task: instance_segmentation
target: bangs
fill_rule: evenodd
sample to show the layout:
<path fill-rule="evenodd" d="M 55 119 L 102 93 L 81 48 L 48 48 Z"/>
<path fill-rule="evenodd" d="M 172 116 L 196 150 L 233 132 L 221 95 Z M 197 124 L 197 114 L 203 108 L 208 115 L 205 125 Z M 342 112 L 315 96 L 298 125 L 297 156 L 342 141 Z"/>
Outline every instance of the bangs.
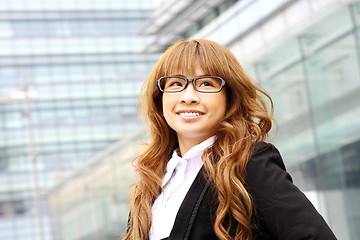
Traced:
<path fill-rule="evenodd" d="M 193 41 L 181 42 L 175 45 L 166 51 L 164 55 L 163 62 L 161 69 L 159 72 L 163 76 L 179 75 L 179 74 L 187 76 L 195 76 L 197 66 L 200 66 L 204 73 L 207 75 L 219 76 L 225 78 L 228 72 L 228 62 L 226 57 L 222 49 L 215 49 L 220 47 L 216 46 L 207 41 L 191 40 Z"/>

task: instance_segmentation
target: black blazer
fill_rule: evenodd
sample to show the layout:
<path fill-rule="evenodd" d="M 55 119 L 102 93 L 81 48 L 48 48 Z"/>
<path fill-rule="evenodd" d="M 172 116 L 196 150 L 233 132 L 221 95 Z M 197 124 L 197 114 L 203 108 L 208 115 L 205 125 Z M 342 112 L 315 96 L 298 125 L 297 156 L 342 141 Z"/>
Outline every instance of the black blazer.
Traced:
<path fill-rule="evenodd" d="M 255 145 L 254 151 L 249 161 L 246 170 L 247 174 L 245 184 L 247 190 L 254 200 L 254 211 L 253 226 L 254 240 L 270 240 L 274 239 L 281 240 L 313 239 L 324 240 L 332 240 L 336 238 L 324 220 L 305 196 L 292 182 L 291 176 L 287 173 L 282 159 L 278 151 L 273 145 L 264 142 L 260 142 Z M 208 178 L 206 177 L 204 169 L 201 169 L 185 198 L 181 205 L 168 240 L 207 240 L 218 239 L 215 234 L 213 228 L 217 204 L 217 199 L 215 194 L 211 188 Z"/>

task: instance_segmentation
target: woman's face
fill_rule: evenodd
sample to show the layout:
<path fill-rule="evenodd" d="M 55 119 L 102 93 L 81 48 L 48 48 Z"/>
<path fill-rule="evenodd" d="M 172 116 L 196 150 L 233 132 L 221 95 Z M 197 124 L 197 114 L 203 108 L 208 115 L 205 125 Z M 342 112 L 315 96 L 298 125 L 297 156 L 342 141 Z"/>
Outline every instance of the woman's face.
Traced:
<path fill-rule="evenodd" d="M 188 85 L 182 92 L 170 93 L 163 93 L 162 103 L 163 107 L 163 112 L 165 119 L 168 124 L 177 134 L 179 142 L 183 142 L 190 141 L 199 143 L 214 135 L 219 124 L 222 120 L 226 111 L 226 92 L 224 89 L 217 93 L 201 93 L 196 91 L 190 81 Z M 173 74 L 189 78 L 195 78 L 205 74 L 199 65 L 197 64 L 195 76 L 192 76 L 180 74 Z"/>

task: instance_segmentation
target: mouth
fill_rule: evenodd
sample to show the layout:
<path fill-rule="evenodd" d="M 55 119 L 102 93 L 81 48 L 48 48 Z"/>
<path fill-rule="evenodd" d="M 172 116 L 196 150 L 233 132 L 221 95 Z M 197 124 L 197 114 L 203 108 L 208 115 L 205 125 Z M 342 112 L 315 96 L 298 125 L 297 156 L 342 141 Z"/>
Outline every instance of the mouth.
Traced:
<path fill-rule="evenodd" d="M 195 112 L 180 112 L 182 113 L 178 113 L 178 115 L 186 117 L 193 117 L 203 115 L 203 113 Z"/>
<path fill-rule="evenodd" d="M 183 117 L 195 117 L 200 116 L 204 114 L 203 112 L 195 111 L 181 111 L 177 112 L 177 115 L 179 115 Z"/>

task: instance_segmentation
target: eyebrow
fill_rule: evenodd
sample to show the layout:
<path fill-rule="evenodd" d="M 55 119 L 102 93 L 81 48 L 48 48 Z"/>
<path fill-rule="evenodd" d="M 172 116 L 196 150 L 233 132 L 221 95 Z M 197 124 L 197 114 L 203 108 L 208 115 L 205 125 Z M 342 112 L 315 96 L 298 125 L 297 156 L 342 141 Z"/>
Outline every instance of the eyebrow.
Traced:
<path fill-rule="evenodd" d="M 195 77 L 196 78 L 207 76 L 213 76 L 209 74 L 202 74 Z M 171 76 L 177 76 L 187 78 L 185 75 L 181 74 L 174 74 Z"/>

